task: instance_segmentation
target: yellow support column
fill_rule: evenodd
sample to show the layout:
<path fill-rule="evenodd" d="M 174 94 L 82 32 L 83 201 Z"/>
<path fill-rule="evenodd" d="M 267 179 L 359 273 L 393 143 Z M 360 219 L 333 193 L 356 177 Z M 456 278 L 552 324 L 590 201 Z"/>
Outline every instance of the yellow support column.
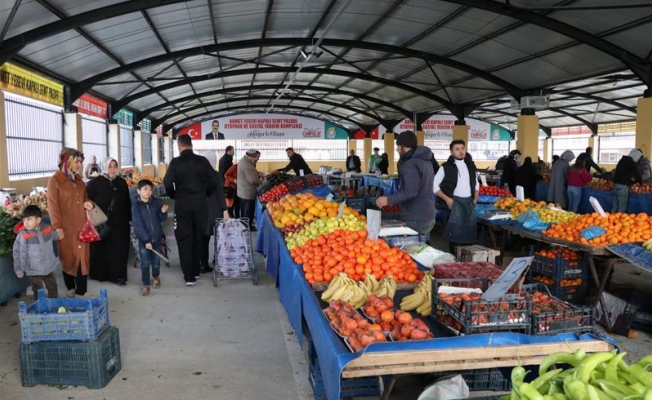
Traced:
<path fill-rule="evenodd" d="M 9 169 L 8 162 L 7 143 L 5 111 L 5 101 L 4 92 L 0 90 L 0 160 L 0 187 L 10 187 L 9 178 Z"/>
<path fill-rule="evenodd" d="M 117 124 L 109 124 L 108 127 L 109 131 L 108 136 L 108 155 L 113 158 L 117 160 L 120 166 L 121 156 L 121 151 L 120 144 L 121 140 L 120 135 L 120 126 Z"/>
<path fill-rule="evenodd" d="M 416 132 L 417 141 L 417 145 L 419 146 L 423 146 L 425 143 L 425 132 L 421 130 L 420 130 Z"/>
<path fill-rule="evenodd" d="M 645 156 L 652 159 L 652 97 L 647 97 L 645 98 L 639 98 L 637 102 L 636 136 L 636 148 L 641 149 L 641 150 Z"/>
<path fill-rule="evenodd" d="M 364 148 L 363 153 L 364 151 L 363 157 L 361 162 L 362 166 L 361 170 L 364 172 L 369 172 L 368 169 L 369 160 L 371 156 L 372 152 L 372 139 L 370 138 L 365 138 L 364 141 Z"/>
<path fill-rule="evenodd" d="M 552 155 L 550 154 L 551 150 L 551 140 L 550 138 L 546 138 L 543 142 L 543 157 L 542 161 L 547 163 L 551 163 L 552 159 Z M 535 162 L 535 160 L 532 161 Z"/>
<path fill-rule="evenodd" d="M 537 160 L 538 154 L 538 145 L 539 123 L 538 117 L 535 115 L 521 115 L 518 117 L 517 130 L 517 136 L 516 147 L 522 154 L 521 158 L 531 157 L 533 161 Z"/>
<path fill-rule="evenodd" d="M 143 174 L 144 158 L 144 136 L 142 130 L 134 130 L 134 162 L 137 172 Z"/>
<path fill-rule="evenodd" d="M 354 139 L 349 139 L 348 141 L 348 145 L 347 158 L 350 153 L 351 150 L 356 150 L 356 140 Z"/>
<path fill-rule="evenodd" d="M 384 135 L 384 150 L 388 156 L 388 172 L 391 176 L 395 171 L 395 163 L 394 159 L 395 149 L 395 144 L 394 133 L 388 130 Z"/>
<path fill-rule="evenodd" d="M 468 146 L 468 125 L 464 124 L 458 125 L 458 121 L 456 121 L 454 127 L 453 125 L 452 139 L 455 140 L 464 140 L 467 144 Z"/>
<path fill-rule="evenodd" d="M 82 151 L 82 139 L 83 135 L 82 128 L 82 118 L 80 114 L 76 113 L 72 113 L 66 112 L 64 115 L 64 146 Z"/>
<path fill-rule="evenodd" d="M 599 136 L 597 135 L 593 136 L 593 135 L 589 137 L 588 142 L 588 147 L 592 147 L 592 157 L 594 161 L 598 164 L 599 164 Z"/>

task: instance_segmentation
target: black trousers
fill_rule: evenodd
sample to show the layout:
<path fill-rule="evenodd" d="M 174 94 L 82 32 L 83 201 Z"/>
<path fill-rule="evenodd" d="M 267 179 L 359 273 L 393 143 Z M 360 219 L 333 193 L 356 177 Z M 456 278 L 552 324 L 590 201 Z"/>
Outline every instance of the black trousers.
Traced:
<path fill-rule="evenodd" d="M 82 274 L 82 269 L 79 265 L 77 276 L 73 276 L 63 272 L 64 283 L 66 287 L 69 291 L 74 289 L 76 295 L 82 296 L 86 294 L 87 290 L 87 276 Z"/>
<path fill-rule="evenodd" d="M 200 264 L 202 269 L 205 270 L 211 268 L 213 268 L 213 265 L 209 263 L 209 247 L 210 243 L 211 235 L 203 235 L 202 242 L 202 250 L 200 260 Z"/>
<path fill-rule="evenodd" d="M 251 229 L 253 225 L 255 214 L 255 199 L 250 200 L 239 198 L 241 209 L 241 218 L 249 218 L 249 228 Z"/>
<path fill-rule="evenodd" d="M 228 208 L 228 210 L 230 218 L 240 218 L 241 214 L 240 203 L 240 199 L 236 196 L 234 199 L 233 206 Z"/>
<path fill-rule="evenodd" d="M 174 231 L 177 242 L 181 267 L 186 282 L 195 282 L 200 273 L 200 259 L 202 252 L 202 247 L 203 239 L 207 217 L 207 210 L 203 207 L 199 206 L 195 208 L 179 208 L 175 210 L 174 219 Z"/>

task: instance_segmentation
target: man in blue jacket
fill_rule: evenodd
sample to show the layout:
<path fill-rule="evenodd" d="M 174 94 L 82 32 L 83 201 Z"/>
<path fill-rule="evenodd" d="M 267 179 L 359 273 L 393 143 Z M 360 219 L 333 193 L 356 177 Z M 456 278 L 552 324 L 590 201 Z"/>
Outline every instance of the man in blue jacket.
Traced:
<path fill-rule="evenodd" d="M 400 205 L 402 209 L 402 217 L 407 226 L 423 235 L 429 240 L 430 233 L 435 224 L 435 206 L 433 192 L 434 173 L 431 161 L 432 152 L 430 148 L 423 146 L 418 146 L 416 135 L 410 130 L 399 134 L 396 140 L 397 149 L 402 161 L 399 170 L 399 189 L 396 193 L 389 196 L 381 196 L 376 201 L 377 207 Z"/>

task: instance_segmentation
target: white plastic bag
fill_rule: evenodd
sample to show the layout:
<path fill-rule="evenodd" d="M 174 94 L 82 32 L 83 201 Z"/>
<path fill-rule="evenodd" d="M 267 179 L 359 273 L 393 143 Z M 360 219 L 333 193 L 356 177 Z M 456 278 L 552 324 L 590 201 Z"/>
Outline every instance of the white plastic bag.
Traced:
<path fill-rule="evenodd" d="M 418 242 L 409 242 L 401 247 L 401 249 L 411 255 L 414 260 L 426 267 L 430 268 L 437 264 L 448 263 L 455 262 L 455 257 L 451 254 L 438 250 Z"/>
<path fill-rule="evenodd" d="M 468 399 L 470 394 L 468 386 L 460 374 L 452 376 L 446 377 L 439 380 L 425 389 L 420 395 L 417 400 L 447 400 Z"/>

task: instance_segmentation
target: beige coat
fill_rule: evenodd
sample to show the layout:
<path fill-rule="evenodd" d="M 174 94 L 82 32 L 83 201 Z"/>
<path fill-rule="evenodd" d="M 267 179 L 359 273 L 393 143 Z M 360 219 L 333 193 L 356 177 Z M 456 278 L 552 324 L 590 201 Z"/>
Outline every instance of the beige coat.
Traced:
<path fill-rule="evenodd" d="M 237 196 L 242 199 L 251 200 L 256 198 L 256 190 L 262 182 L 255 165 L 247 156 L 243 156 L 243 157 L 238 164 L 237 171 Z"/>
<path fill-rule="evenodd" d="M 89 261 L 90 255 L 89 244 L 80 242 L 77 234 L 84 224 L 87 218 L 83 203 L 89 200 L 86 193 L 84 184 L 80 176 L 76 175 L 75 182 L 71 181 L 63 172 L 58 171 L 48 180 L 47 193 L 48 212 L 54 229 L 64 229 L 64 239 L 58 241 L 58 250 L 63 272 L 76 277 L 80 264 L 82 275 L 89 275 Z"/>

